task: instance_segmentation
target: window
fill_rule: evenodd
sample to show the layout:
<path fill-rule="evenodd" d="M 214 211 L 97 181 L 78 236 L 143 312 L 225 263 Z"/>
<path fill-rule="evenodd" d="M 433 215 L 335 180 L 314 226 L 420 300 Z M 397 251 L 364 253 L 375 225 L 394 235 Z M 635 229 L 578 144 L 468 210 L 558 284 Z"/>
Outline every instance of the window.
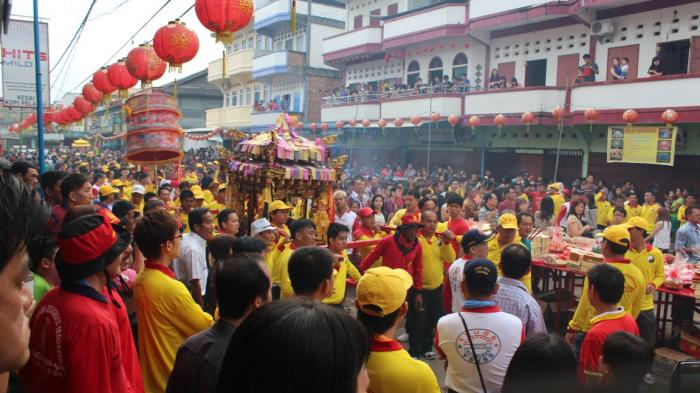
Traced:
<path fill-rule="evenodd" d="M 239 50 L 239 42 L 237 41 L 236 40 L 233 44 L 233 51 L 235 52 Z"/>
<path fill-rule="evenodd" d="M 258 35 L 256 38 L 256 49 L 261 50 L 265 49 L 264 48 L 264 38 L 262 35 Z"/>
<path fill-rule="evenodd" d="M 418 62 L 414 60 L 408 65 L 407 72 L 407 85 L 412 86 L 416 83 L 420 76 L 420 66 Z"/>
<path fill-rule="evenodd" d="M 246 90 L 246 104 L 244 105 L 252 105 L 252 90 L 249 86 Z"/>
<path fill-rule="evenodd" d="M 362 28 L 363 18 L 363 16 L 361 15 L 355 15 L 353 21 L 353 28 L 356 29 Z"/>
<path fill-rule="evenodd" d="M 228 93 L 226 94 L 224 94 L 223 99 L 224 97 L 223 107 L 228 107 L 229 105 L 229 97 Z"/>
<path fill-rule="evenodd" d="M 254 90 L 254 103 L 260 101 L 261 99 L 261 90 L 259 85 L 255 85 Z"/>
<path fill-rule="evenodd" d="M 287 50 L 292 50 L 293 48 L 293 40 L 290 38 L 289 38 L 284 41 L 284 49 Z"/>
<path fill-rule="evenodd" d="M 304 50 L 304 38 L 305 38 L 304 34 L 297 34 L 295 38 L 295 50 L 301 52 L 305 51 Z"/>
<path fill-rule="evenodd" d="M 251 49 L 253 48 L 253 38 L 252 36 L 248 38 L 248 48 Z"/>
<path fill-rule="evenodd" d="M 243 106 L 246 105 L 244 101 L 245 99 L 245 91 L 243 88 L 239 88 L 241 89 L 238 89 L 238 99 L 239 105 Z"/>
<path fill-rule="evenodd" d="M 398 3 L 393 3 L 395 4 L 390 4 L 387 8 L 387 15 L 394 15 L 398 13 Z"/>
<path fill-rule="evenodd" d="M 231 97 L 230 102 L 231 106 L 238 106 L 238 98 L 235 90 L 232 90 L 230 93 Z"/>
<path fill-rule="evenodd" d="M 452 77 L 453 81 L 459 79 L 463 79 L 467 77 L 468 65 L 468 61 L 467 57 L 464 53 L 460 53 L 455 56 L 452 64 L 453 68 L 452 69 Z"/>
<path fill-rule="evenodd" d="M 430 61 L 429 66 L 429 77 L 430 81 L 432 81 L 436 78 L 442 78 L 443 74 L 443 65 L 442 61 L 439 57 L 435 57 Z"/>

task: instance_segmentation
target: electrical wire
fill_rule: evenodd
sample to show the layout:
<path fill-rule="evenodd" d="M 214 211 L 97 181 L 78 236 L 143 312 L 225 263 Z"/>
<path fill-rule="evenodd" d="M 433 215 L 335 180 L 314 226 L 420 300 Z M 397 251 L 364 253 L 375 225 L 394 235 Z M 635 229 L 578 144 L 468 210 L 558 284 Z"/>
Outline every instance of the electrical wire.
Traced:
<path fill-rule="evenodd" d="M 133 38 L 140 32 L 162 11 L 172 0 L 166 0 L 164 4 L 134 33 L 131 37 L 127 39 L 125 43 L 116 51 L 103 63 L 103 66 L 108 64 L 122 49 L 132 42 Z M 71 89 L 67 91 L 74 91 L 86 82 L 91 78 L 93 74 L 91 73 L 84 79 Z M 182 18 L 183 17 L 194 8 L 194 4 L 193 4 L 185 10 L 178 18 Z"/>
<path fill-rule="evenodd" d="M 59 59 L 50 70 L 52 73 L 55 69 L 61 62 L 73 44 L 77 45 L 77 41 L 80 34 L 84 28 L 93 9 L 97 1 L 98 0 L 93 0 L 87 12 L 77 30 L 62 54 Z"/>

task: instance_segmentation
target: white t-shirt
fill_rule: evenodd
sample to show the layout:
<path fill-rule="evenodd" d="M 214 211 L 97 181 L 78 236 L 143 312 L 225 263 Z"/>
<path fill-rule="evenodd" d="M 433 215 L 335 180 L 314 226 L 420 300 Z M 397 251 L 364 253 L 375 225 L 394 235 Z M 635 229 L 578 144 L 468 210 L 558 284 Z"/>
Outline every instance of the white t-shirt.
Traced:
<path fill-rule="evenodd" d="M 653 241 L 653 246 L 663 250 L 667 250 L 670 248 L 671 240 L 671 225 L 670 221 L 661 222 L 661 228 L 655 235 Z"/>
<path fill-rule="evenodd" d="M 450 289 L 452 293 L 452 300 L 451 311 L 456 312 L 460 310 L 465 300 L 461 290 L 461 284 L 463 281 L 464 267 L 468 260 L 463 257 L 454 261 L 448 269 L 448 276 L 450 285 Z"/>
<path fill-rule="evenodd" d="M 525 331 L 521 321 L 518 317 L 502 312 L 496 305 L 472 310 L 461 313 L 468 327 L 477 355 L 486 390 L 490 393 L 500 393 L 505 375 L 513 355 L 525 337 Z M 448 388 L 463 393 L 482 393 L 483 391 L 474 359 L 464 327 L 457 312 L 441 317 L 437 324 L 436 341 L 439 346 L 438 351 L 447 358 L 446 384 Z"/>
<path fill-rule="evenodd" d="M 349 210 L 339 217 L 336 213 L 335 222 L 347 226 L 350 230 L 347 241 L 352 243 L 353 239 L 352 236 L 353 226 L 357 217 L 357 216 L 353 211 Z"/>
<path fill-rule="evenodd" d="M 193 280 L 199 280 L 202 293 L 204 296 L 207 285 L 208 271 L 206 249 L 206 240 L 193 232 L 189 232 L 183 236 L 180 246 L 180 256 L 174 260 L 173 265 L 177 279 L 189 284 Z"/>

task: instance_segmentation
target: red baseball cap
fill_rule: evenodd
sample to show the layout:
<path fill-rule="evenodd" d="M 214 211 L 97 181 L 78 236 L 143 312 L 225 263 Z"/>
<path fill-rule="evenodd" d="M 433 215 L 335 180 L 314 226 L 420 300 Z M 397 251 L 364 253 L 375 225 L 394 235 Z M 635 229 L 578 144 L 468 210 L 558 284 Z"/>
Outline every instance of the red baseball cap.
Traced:
<path fill-rule="evenodd" d="M 367 207 L 364 207 L 360 209 L 359 208 L 358 215 L 361 218 L 366 218 L 371 216 L 375 214 L 373 210 L 371 208 Z"/>

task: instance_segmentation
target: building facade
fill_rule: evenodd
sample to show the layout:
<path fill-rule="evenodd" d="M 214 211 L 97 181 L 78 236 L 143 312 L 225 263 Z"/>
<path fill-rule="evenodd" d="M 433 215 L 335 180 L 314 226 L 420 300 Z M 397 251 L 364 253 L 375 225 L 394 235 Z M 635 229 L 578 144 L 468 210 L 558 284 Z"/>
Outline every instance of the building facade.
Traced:
<path fill-rule="evenodd" d="M 209 65 L 208 80 L 224 92 L 221 107 L 207 111 L 207 127 L 232 127 L 255 131 L 268 128 L 282 112 L 295 115 L 303 122 L 317 122 L 321 120 L 320 106 L 324 91 L 329 91 L 342 85 L 341 72 L 324 62 L 322 50 L 323 38 L 341 33 L 345 29 L 346 9 L 344 3 L 331 0 L 314 0 L 310 4 L 304 1 L 296 1 L 296 28 L 292 29 L 292 0 L 256 0 L 255 4 L 254 19 L 247 29 L 236 33 L 232 44 L 226 46 L 221 58 L 213 61 Z M 307 18 L 310 6 L 311 18 Z"/>
<path fill-rule="evenodd" d="M 612 181 L 634 178 L 646 186 L 658 181 L 670 184 L 688 184 L 678 167 L 700 168 L 700 160 L 694 156 L 700 145 L 700 97 L 695 93 L 700 86 L 700 2 L 684 0 L 653 1 L 645 0 L 576 0 L 560 1 L 520 0 L 504 2 L 488 0 L 448 1 L 348 0 L 347 5 L 347 25 L 344 32 L 323 39 L 324 63 L 343 71 L 343 89 L 322 99 L 321 120 L 332 128 L 341 121 L 344 143 L 353 160 L 365 162 L 376 157 L 402 164 L 456 165 L 474 174 L 489 168 L 496 175 L 508 176 L 523 170 L 551 179 L 559 149 L 558 178 L 568 180 L 590 173 Z M 640 114 L 636 125 L 661 125 L 661 113 L 669 107 L 680 113 L 675 167 L 633 164 L 606 164 L 607 127 L 624 123 L 621 114 L 632 107 Z M 600 69 L 593 82 L 580 80 L 578 68 L 584 64 L 583 55 L 588 53 Z M 615 80 L 612 69 L 614 58 L 628 59 L 627 79 Z M 654 57 L 660 58 L 663 75 L 650 77 L 648 71 Z M 551 112 L 557 105 L 565 109 L 561 131 Z M 583 116 L 586 108 L 597 108 L 600 117 L 591 123 Z M 525 111 L 534 114 L 534 121 L 527 127 L 520 118 Z M 508 123 L 499 128 L 493 119 L 501 113 Z M 481 125 L 472 129 L 467 119 L 478 115 Z M 369 126 L 352 128 L 347 124 L 369 120 Z M 460 120 L 454 127 L 445 120 L 452 114 Z M 429 81 L 446 77 L 447 83 L 430 86 Z M 440 113 L 440 122 L 429 121 L 431 113 Z M 404 121 L 400 128 L 392 123 L 398 117 Z M 379 128 L 381 119 L 389 124 Z M 417 118 L 417 126 L 408 121 Z"/>

